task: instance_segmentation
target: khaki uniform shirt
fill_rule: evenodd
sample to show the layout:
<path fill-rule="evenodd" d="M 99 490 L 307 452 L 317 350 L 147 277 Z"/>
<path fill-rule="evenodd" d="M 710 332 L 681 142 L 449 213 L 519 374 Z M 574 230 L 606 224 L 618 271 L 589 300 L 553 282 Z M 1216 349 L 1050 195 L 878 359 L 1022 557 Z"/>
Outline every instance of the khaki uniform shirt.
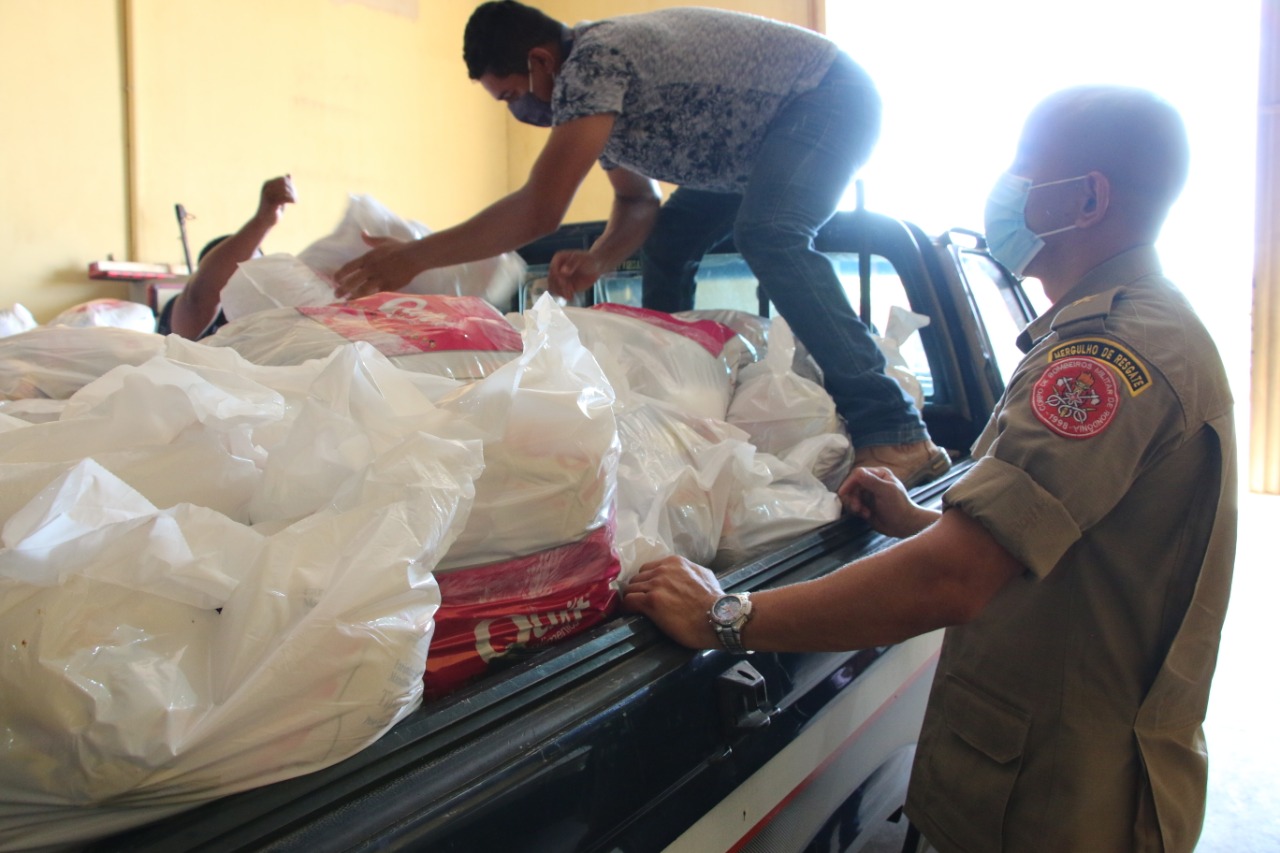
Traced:
<path fill-rule="evenodd" d="M 1028 570 L 1000 591 L 974 622 L 947 630 L 919 744 L 907 804 L 909 817 L 939 851 L 1192 851 L 1201 828 L 1206 782 L 1206 757 L 1202 726 L 1228 595 L 1235 543 L 1236 487 L 1232 403 L 1217 349 L 1183 297 L 1161 275 L 1153 248 L 1129 250 L 1093 270 L 1050 312 L 1029 326 L 1018 343 L 1027 352 L 973 452 L 979 461 L 943 498 L 978 521 Z"/>

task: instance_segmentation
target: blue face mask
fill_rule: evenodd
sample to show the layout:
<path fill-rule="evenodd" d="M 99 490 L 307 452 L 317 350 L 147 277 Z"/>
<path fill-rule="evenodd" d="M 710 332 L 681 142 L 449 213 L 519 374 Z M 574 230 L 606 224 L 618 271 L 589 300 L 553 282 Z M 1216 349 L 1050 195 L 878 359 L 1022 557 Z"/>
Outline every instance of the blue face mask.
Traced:
<path fill-rule="evenodd" d="M 541 127 L 550 127 L 553 123 L 553 112 L 551 104 L 536 97 L 533 93 L 532 71 L 530 66 L 529 75 L 529 89 L 526 94 L 508 103 L 508 108 L 514 118 L 523 123 Z M 574 31 L 567 27 L 562 27 L 560 39 L 561 58 L 569 57 L 574 45 Z"/>
<path fill-rule="evenodd" d="M 1081 180 L 1088 176 L 1081 176 L 1033 185 L 1030 179 L 1017 176 L 1006 172 L 999 177 L 988 198 L 984 214 L 987 245 L 992 256 L 1016 276 L 1021 276 L 1029 263 L 1044 246 L 1043 237 L 1075 229 L 1074 225 L 1036 234 L 1027 227 L 1025 213 L 1029 193 L 1033 189 Z"/>
<path fill-rule="evenodd" d="M 507 102 L 507 108 L 516 118 L 517 122 L 532 124 L 537 127 L 552 127 L 552 106 L 534 94 L 534 76 L 529 75 L 529 90 L 515 100 Z"/>
<path fill-rule="evenodd" d="M 553 123 L 553 114 L 551 104 L 536 97 L 533 92 L 532 74 L 530 70 L 529 79 L 529 91 L 520 97 L 508 103 L 509 112 L 519 121 L 526 124 L 542 127 L 550 127 Z"/>

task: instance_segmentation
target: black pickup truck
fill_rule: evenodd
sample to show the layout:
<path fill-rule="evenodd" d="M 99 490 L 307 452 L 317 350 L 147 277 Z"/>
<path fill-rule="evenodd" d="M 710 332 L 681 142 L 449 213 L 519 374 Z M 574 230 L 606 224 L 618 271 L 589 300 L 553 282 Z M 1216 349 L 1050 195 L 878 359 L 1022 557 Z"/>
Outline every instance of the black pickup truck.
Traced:
<path fill-rule="evenodd" d="M 93 851 L 460 851 L 709 851 L 858 850 L 898 812 L 940 642 L 940 632 L 892 646 L 845 653 L 732 655 L 723 651 L 690 652 L 667 640 L 643 617 L 620 615 L 568 641 L 513 659 L 475 683 L 425 704 L 370 747 L 328 769 L 222 799 L 91 845 Z M 924 416 L 934 440 L 952 452 L 956 463 L 947 477 L 916 490 L 915 499 L 932 503 L 970 464 L 967 449 L 980 432 L 1018 356 L 1012 340 L 1035 311 L 1020 285 L 991 259 L 978 235 L 957 231 L 932 239 L 913 225 L 861 210 L 839 213 L 819 235 L 818 246 L 836 262 L 852 300 L 876 326 L 894 303 L 931 319 L 902 352 L 925 397 Z M 846 517 L 721 574 L 727 590 L 759 590 L 819 576 L 889 544 L 858 520 Z M 731 245 L 722 245 L 702 265 L 698 300 L 709 307 L 736 307 L 756 299 L 754 281 Z M 557 248 L 588 246 L 602 225 L 571 225 L 523 250 L 532 280 Z M 626 269 L 605 283 L 608 298 L 629 298 L 635 275 Z"/>

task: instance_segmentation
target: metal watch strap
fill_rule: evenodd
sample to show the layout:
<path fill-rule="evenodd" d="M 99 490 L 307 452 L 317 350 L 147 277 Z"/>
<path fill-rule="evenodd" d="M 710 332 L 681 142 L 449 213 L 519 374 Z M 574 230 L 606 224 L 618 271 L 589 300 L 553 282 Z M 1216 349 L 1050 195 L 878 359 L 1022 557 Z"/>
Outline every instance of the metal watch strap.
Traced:
<path fill-rule="evenodd" d="M 730 625 L 724 625 L 712 620 L 713 627 L 724 649 L 735 654 L 746 654 L 750 652 L 742 645 L 741 630 L 750 619 L 751 613 L 751 608 L 748 604 L 745 615 Z M 749 600 L 749 593 L 738 593 L 745 603 Z"/>
<path fill-rule="evenodd" d="M 735 654 L 746 654 L 748 650 L 742 645 L 740 628 L 736 628 L 733 626 L 726 626 L 716 625 L 715 629 L 722 645 L 725 650 Z"/>

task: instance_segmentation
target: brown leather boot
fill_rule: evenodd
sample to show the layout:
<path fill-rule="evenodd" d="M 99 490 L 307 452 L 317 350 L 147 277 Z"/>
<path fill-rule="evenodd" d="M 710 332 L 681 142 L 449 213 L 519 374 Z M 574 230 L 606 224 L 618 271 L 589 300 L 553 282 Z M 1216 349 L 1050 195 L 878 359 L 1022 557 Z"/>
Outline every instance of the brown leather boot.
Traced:
<path fill-rule="evenodd" d="M 951 466 L 950 458 L 945 450 L 938 447 L 929 439 L 898 445 L 882 445 L 863 447 L 856 449 L 853 467 L 884 467 L 892 471 L 908 489 L 932 481 L 947 472 Z"/>

